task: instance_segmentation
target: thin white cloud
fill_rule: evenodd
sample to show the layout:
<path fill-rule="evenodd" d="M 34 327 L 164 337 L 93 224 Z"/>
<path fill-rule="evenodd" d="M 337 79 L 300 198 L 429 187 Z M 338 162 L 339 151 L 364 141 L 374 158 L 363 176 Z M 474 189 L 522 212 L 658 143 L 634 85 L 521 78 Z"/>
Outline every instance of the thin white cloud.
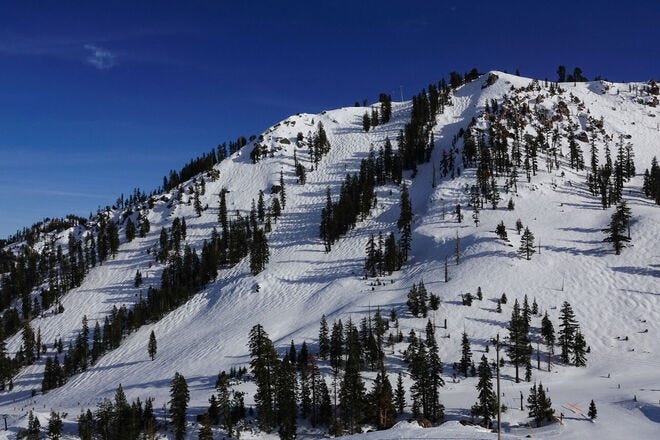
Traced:
<path fill-rule="evenodd" d="M 100 70 L 106 70 L 116 65 L 116 55 L 108 50 L 92 44 L 87 44 L 83 47 L 90 52 L 88 57 L 86 59 L 87 63 Z"/>

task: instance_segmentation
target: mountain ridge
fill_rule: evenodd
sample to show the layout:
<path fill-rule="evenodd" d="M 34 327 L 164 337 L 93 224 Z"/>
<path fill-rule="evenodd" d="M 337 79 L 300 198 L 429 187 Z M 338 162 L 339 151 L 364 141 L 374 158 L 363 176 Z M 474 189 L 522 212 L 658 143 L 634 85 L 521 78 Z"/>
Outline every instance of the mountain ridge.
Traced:
<path fill-rule="evenodd" d="M 570 299 L 592 347 L 591 363 L 608 357 L 610 337 L 598 337 L 596 316 L 606 312 L 591 286 L 583 302 L 572 296 L 587 286 L 574 269 L 578 267 L 598 289 L 611 288 L 621 279 L 639 292 L 653 293 L 658 276 L 653 265 L 653 243 L 657 243 L 658 208 L 639 195 L 640 173 L 632 180 L 630 197 L 636 215 L 634 248 L 617 257 L 621 264 L 610 254 L 599 230 L 607 224 L 609 215 L 584 188 L 584 173 L 572 171 L 562 162 L 562 170 L 541 174 L 528 184 L 520 180 L 515 211 L 482 209 L 481 227 L 472 227 L 468 218 L 457 224 L 452 215 L 454 205 L 467 202 L 466 186 L 476 178 L 474 168 L 464 170 L 454 179 L 438 178 L 438 185 L 432 189 L 432 168 L 473 117 L 480 118 L 489 99 L 501 100 L 508 90 L 527 87 L 533 80 L 493 71 L 458 89 L 452 96 L 453 105 L 437 116 L 433 131 L 436 142 L 431 163 L 420 165 L 414 180 L 406 173 L 415 212 L 412 257 L 402 270 L 384 278 L 385 285 L 371 285 L 373 280 L 362 280 L 365 245 L 369 235 L 379 231 L 396 232 L 399 188 L 391 183 L 377 188 L 377 206 L 326 254 L 317 235 L 327 186 L 335 197 L 346 173 L 357 172 L 371 145 L 381 144 L 387 135 L 393 141 L 407 122 L 413 104 L 392 102 L 393 120 L 364 133 L 362 126 L 363 107 L 345 107 L 316 115 L 302 114 L 290 116 L 263 133 L 264 141 L 253 141 L 215 167 L 220 177 L 207 183 L 202 205 L 210 205 L 198 218 L 184 193 L 184 203 L 173 203 L 175 189 L 164 195 L 147 214 L 152 227 L 148 236 L 120 246 L 117 257 L 90 271 L 83 284 L 63 297 L 64 312 L 32 321 L 48 343 L 58 336 L 73 339 L 83 313 L 91 321 L 105 317 L 112 305 L 134 301 L 140 290 L 132 287 L 135 270 L 144 269 L 145 285 L 158 284 L 163 266 L 153 264 L 147 250 L 156 248 L 159 227 L 169 227 L 170 219 L 182 216 L 189 222 L 186 241 L 198 249 L 217 221 L 217 193 L 228 188 L 229 211 L 248 212 L 260 189 L 268 193 L 284 170 L 288 203 L 270 236 L 271 259 L 265 271 L 252 278 L 246 260 L 219 273 L 217 280 L 159 321 L 129 334 L 119 348 L 109 352 L 87 371 L 72 377 L 67 384 L 35 399 L 44 406 L 70 410 L 95 406 L 100 396 L 111 397 L 120 382 L 130 398 L 156 396 L 156 409 L 165 402 L 170 378 L 180 365 L 194 392 L 190 411 L 199 412 L 210 395 L 218 370 L 247 365 L 247 329 L 261 321 L 281 352 L 291 339 L 316 341 L 321 314 L 331 319 L 363 316 L 373 306 L 393 307 L 405 314 L 405 293 L 412 283 L 422 281 L 442 299 L 445 310 L 436 318 L 449 317 L 451 333 L 458 334 L 461 320 L 479 348 L 507 321 L 509 309 L 495 316 L 493 300 L 505 290 L 512 298 L 522 298 L 524 283 L 534 279 L 539 305 L 546 311 L 558 306 L 559 298 Z M 605 87 L 621 89 L 628 85 L 593 82 L 561 85 L 581 100 L 594 99 L 586 108 L 601 112 L 611 133 L 633 125 L 637 169 L 646 168 L 657 150 L 657 137 L 652 126 L 639 127 L 659 111 L 634 102 L 635 96 L 623 90 L 621 102 L 614 93 L 599 94 Z M 315 172 L 308 172 L 306 185 L 296 185 L 292 164 L 293 151 L 305 153 L 294 141 L 303 126 L 312 131 L 320 120 L 325 127 L 332 147 Z M 512 242 L 514 217 L 521 217 L 540 237 L 543 250 L 529 262 L 515 258 L 511 250 L 491 233 L 499 219 L 506 222 Z M 639 293 L 624 299 L 613 299 L 619 308 L 647 320 L 649 332 L 657 335 L 658 328 L 646 314 L 658 308 L 656 297 Z M 477 398 L 473 386 L 448 385 L 440 394 L 454 419 Z M 25 368 L 15 380 L 14 391 L 5 395 L 26 405 L 31 389 L 37 387 L 42 364 Z M 658 366 L 658 345 L 638 336 L 636 353 L 626 351 L 630 344 L 617 344 L 617 355 Z M 452 266 L 449 283 L 443 283 L 442 261 L 453 256 L 454 237 L 457 230 L 463 243 L 463 262 Z M 476 312 L 459 304 L 457 295 L 483 287 L 487 297 Z M 605 375 L 605 370 L 589 366 L 587 370 L 558 366 L 562 374 L 585 380 L 586 372 Z M 147 361 L 146 342 L 151 329 L 159 338 L 159 353 L 154 362 Z M 273 155 L 253 164 L 249 152 L 259 142 L 265 142 Z M 449 337 L 441 352 L 446 365 L 457 359 L 457 342 Z M 579 394 L 540 371 L 544 383 L 562 389 L 561 395 L 574 400 Z M 608 311 L 607 315 L 623 333 L 631 334 L 636 325 Z M 401 328 L 423 328 L 424 320 L 408 317 Z M 19 334 L 8 339 L 8 351 L 16 353 L 21 342 Z M 605 416 L 618 417 L 615 404 L 602 408 Z M 561 437 L 578 438 L 587 431 L 576 428 Z M 567 102 L 582 124 L 579 103 Z M 578 226 L 565 224 L 567 217 L 560 207 L 574 216 Z M 297 316 L 293 321 L 270 316 L 275 312 Z M 643 437 L 653 429 L 653 419 L 638 432 Z M 509 383 L 507 393 L 529 388 Z M 483 88 L 491 74 L 499 77 L 493 85 Z M 641 385 L 650 385 L 654 376 L 649 371 Z M 511 413 L 510 424 L 525 418 Z M 607 369 L 625 374 L 606 361 Z M 4 400 L 8 413 L 14 404 Z M 574 229 L 562 231 L 551 224 Z M 398 354 L 389 361 L 396 366 Z M 505 273 L 489 279 L 498 270 Z M 556 241 L 551 237 L 561 231 Z"/>

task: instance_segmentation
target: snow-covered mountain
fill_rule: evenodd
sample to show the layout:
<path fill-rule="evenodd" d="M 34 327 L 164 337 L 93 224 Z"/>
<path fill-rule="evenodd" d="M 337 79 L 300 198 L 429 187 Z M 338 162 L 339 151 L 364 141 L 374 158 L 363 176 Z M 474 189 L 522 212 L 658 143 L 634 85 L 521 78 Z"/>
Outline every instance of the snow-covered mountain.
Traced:
<path fill-rule="evenodd" d="M 129 399 L 153 397 L 158 419 L 162 419 L 175 371 L 186 377 L 190 391 L 188 436 L 198 438 L 194 416 L 205 411 L 219 371 L 248 365 L 248 331 L 260 322 L 282 355 L 292 340 L 317 351 L 319 319 L 358 321 L 377 308 L 398 311 L 401 332 L 423 331 L 428 320 L 410 316 L 405 301 L 411 285 L 422 281 L 442 302 L 430 316 L 435 322 L 446 384 L 440 394 L 448 423 L 425 430 L 403 421 L 390 430 L 363 435 L 358 438 L 496 438 L 496 434 L 455 422 L 470 418 L 470 408 L 477 398 L 476 378 L 452 378 L 452 364 L 459 361 L 461 333 L 467 332 L 476 364 L 494 335 L 506 336 L 514 298 L 536 300 L 541 313 L 546 311 L 557 327 L 561 303 L 570 302 L 590 350 L 585 368 L 555 364 L 550 372 L 533 364 L 533 379 L 548 388 L 556 413 L 564 412 L 564 423 L 531 430 L 526 411 L 520 411 L 520 392 L 527 396 L 531 383 L 513 381 L 513 368 L 508 364 L 503 368 L 504 438 L 534 437 L 572 439 L 657 438 L 660 428 L 660 207 L 642 193 L 642 173 L 660 153 L 659 107 L 649 105 L 655 96 L 642 93 L 645 83 L 618 84 L 604 81 L 560 84 L 564 92 L 551 94 L 548 84 L 499 72 L 490 72 L 452 92 L 452 105 L 436 116 L 432 160 L 402 175 L 409 188 L 414 215 L 411 256 L 401 270 L 377 279 L 364 277 L 365 246 L 371 234 L 397 232 L 401 186 L 390 183 L 376 188 L 376 207 L 326 253 L 319 237 L 319 225 L 328 187 L 335 199 L 347 173 L 357 172 L 372 148 L 378 151 L 388 136 L 394 143 L 411 116 L 412 101 L 392 103 L 392 120 L 363 131 L 364 107 L 347 107 L 315 114 L 296 114 L 275 125 L 205 174 L 205 194 L 198 196 L 205 209 L 198 217 L 189 189 L 195 182 L 186 181 L 180 203 L 175 189 L 158 197 L 147 215 L 152 228 L 146 236 L 126 243 L 121 225 L 119 254 L 89 271 L 81 285 L 62 296 L 63 313 L 44 313 L 30 323 L 48 346 L 47 356 L 56 354 L 52 340 L 74 341 L 84 314 L 91 324 L 103 321 L 115 305 L 131 307 L 150 284 L 158 288 L 163 266 L 153 260 L 161 229 L 170 227 L 174 218 L 185 217 L 187 226 L 186 243 L 199 251 L 218 223 L 219 193 L 225 188 L 229 213 L 247 214 L 261 189 L 269 196 L 283 172 L 287 204 L 269 236 L 270 258 L 265 270 L 253 277 L 247 259 L 230 269 L 220 270 L 216 280 L 164 317 L 129 334 L 119 346 L 62 386 L 41 395 L 44 358 L 25 368 L 13 379 L 13 389 L 0 392 L 0 406 L 14 432 L 26 423 L 27 412 L 32 408 L 45 424 L 51 409 L 66 414 L 65 428 L 72 436 L 80 410 L 94 407 L 121 384 Z M 497 178 L 503 200 L 496 209 L 484 205 L 476 227 L 471 218 L 469 187 L 475 184 L 476 169 L 462 166 L 463 132 L 469 125 L 488 134 L 487 108 L 507 98 L 529 109 L 528 121 L 547 118 L 558 131 L 559 168 L 546 166 L 546 155 L 539 153 L 539 169 L 529 182 L 521 169 L 516 189 L 504 194 L 504 175 Z M 600 163 L 604 163 L 604 142 L 607 138 L 613 155 L 620 134 L 633 145 L 636 176 L 626 183 L 623 196 L 632 211 L 630 246 L 617 256 L 603 239 L 614 208 L 602 209 L 600 199 L 587 189 L 591 140 L 598 146 Z M 310 170 L 308 148 L 296 146 L 297 133 L 313 132 L 322 121 L 331 147 L 302 185 L 296 182 L 294 156 Z M 584 154 L 585 170 L 575 171 L 568 166 L 568 143 L 564 130 L 570 122 L 577 125 L 578 142 Z M 516 255 L 521 239 L 515 227 L 517 218 L 535 234 L 538 251 L 529 261 Z M 393 383 L 398 372 L 408 373 L 402 358 L 406 342 L 386 349 L 386 364 Z M 455 145 L 460 172 L 452 179 L 439 171 L 443 153 Z M 158 354 L 152 362 L 146 348 L 151 331 L 158 337 Z M 480 287 L 484 298 L 462 306 L 461 296 Z M 7 351 L 13 356 L 22 344 L 21 332 L 7 339 Z M 269 154 L 254 164 L 249 155 L 258 142 Z M 592 398 L 598 406 L 598 417 L 593 424 L 585 414 Z M 539 336 L 540 316 L 534 316 L 531 323 L 534 347 Z M 494 232 L 503 220 L 510 241 L 500 240 Z M 498 314 L 495 301 L 505 292 L 509 300 Z M 456 236 L 460 236 L 461 264 L 455 264 Z M 246 404 L 252 403 L 253 385 L 245 382 Z M 136 269 L 144 275 L 143 287 L 134 288 Z M 458 223 L 455 205 L 463 205 L 465 218 Z M 299 436 L 317 435 L 303 423 Z M 522 133 L 536 134 L 531 124 L 523 124 Z M 445 282 L 444 258 L 448 259 L 449 280 Z M 72 229 L 58 234 L 62 244 Z M 506 209 L 510 197 L 516 209 Z M 486 357 L 495 359 L 492 345 Z"/>

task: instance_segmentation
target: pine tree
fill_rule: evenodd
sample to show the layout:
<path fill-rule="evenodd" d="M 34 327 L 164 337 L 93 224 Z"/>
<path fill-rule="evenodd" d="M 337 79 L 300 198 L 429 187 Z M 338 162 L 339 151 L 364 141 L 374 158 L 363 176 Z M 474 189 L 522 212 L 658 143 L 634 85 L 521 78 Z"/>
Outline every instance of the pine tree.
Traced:
<path fill-rule="evenodd" d="M 126 241 L 131 242 L 135 237 L 136 231 L 136 227 L 133 221 L 129 217 L 127 220 L 125 230 Z"/>
<path fill-rule="evenodd" d="M 488 361 L 485 355 L 482 356 L 478 369 L 479 380 L 476 386 L 478 393 L 478 401 L 472 407 L 472 415 L 478 417 L 482 417 L 483 419 L 482 425 L 487 428 L 490 428 L 492 424 L 492 420 L 497 413 L 497 398 L 493 390 L 492 379 L 492 372 Z"/>
<path fill-rule="evenodd" d="M 405 391 L 403 383 L 402 375 L 399 371 L 397 378 L 397 383 L 396 390 L 394 398 L 394 402 L 397 409 L 398 414 L 402 414 L 405 408 L 406 402 L 405 395 Z"/>
<path fill-rule="evenodd" d="M 50 418 L 48 424 L 48 429 L 47 433 L 49 439 L 54 440 L 60 440 L 62 433 L 63 423 L 61 418 L 59 414 L 51 410 Z"/>
<path fill-rule="evenodd" d="M 297 386 L 295 370 L 288 358 L 282 361 L 277 369 L 276 386 L 276 413 L 279 426 L 278 433 L 281 439 L 288 440 L 296 439 L 296 427 L 297 405 L 296 398 Z"/>
<path fill-rule="evenodd" d="M 602 241 L 606 242 L 610 242 L 614 245 L 615 254 L 619 255 L 624 247 L 626 247 L 624 243 L 630 242 L 630 236 L 625 234 L 629 227 L 631 215 L 631 210 L 627 206 L 625 200 L 622 200 L 617 206 L 616 211 L 612 214 L 609 227 L 602 230 L 606 233 L 606 238 Z"/>
<path fill-rule="evenodd" d="M 534 246 L 534 236 L 527 226 L 524 231 L 521 238 L 521 242 L 520 246 L 518 250 L 518 254 L 524 257 L 528 260 L 530 260 L 532 254 L 536 253 Z"/>
<path fill-rule="evenodd" d="M 256 275 L 264 270 L 269 260 L 270 253 L 268 244 L 268 240 L 265 233 L 262 229 L 258 228 L 254 231 L 251 244 L 250 245 L 250 268 L 253 275 Z"/>
<path fill-rule="evenodd" d="M 412 203 L 411 205 L 410 197 L 407 185 L 404 183 L 401 193 L 400 206 L 400 210 L 401 210 L 397 225 L 401 233 L 401 249 L 403 256 L 403 261 L 407 261 L 408 257 L 408 253 L 411 247 L 412 236 L 411 225 L 413 218 Z"/>
<path fill-rule="evenodd" d="M 276 383 L 277 354 L 269 337 L 261 325 L 257 324 L 251 330 L 249 336 L 249 345 L 250 353 L 252 358 L 250 364 L 255 381 L 257 389 L 254 396 L 255 404 L 258 415 L 258 425 L 261 430 L 268 432 L 272 430 L 276 423 L 275 407 L 274 406 L 275 398 L 274 394 Z"/>
<path fill-rule="evenodd" d="M 363 130 L 366 132 L 368 132 L 371 126 L 371 118 L 368 113 L 368 112 L 365 111 L 365 112 L 362 119 Z"/>
<path fill-rule="evenodd" d="M 592 420 L 593 420 L 597 418 L 597 409 L 594 400 L 592 399 L 590 403 L 588 413 L 588 417 Z"/>
<path fill-rule="evenodd" d="M 24 325 L 23 332 L 23 341 L 24 359 L 25 365 L 32 365 L 35 360 L 35 353 L 36 343 L 34 333 L 28 321 L 26 321 Z"/>
<path fill-rule="evenodd" d="M 555 331 L 551 320 L 550 320 L 546 311 L 542 319 L 541 328 L 541 335 L 547 348 L 548 352 L 548 371 L 550 371 L 551 365 L 552 356 L 554 355 Z"/>
<path fill-rule="evenodd" d="M 213 440 L 213 434 L 211 426 L 211 421 L 208 413 L 204 413 L 201 420 L 198 439 L 201 440 Z"/>
<path fill-rule="evenodd" d="M 176 372 L 171 382 L 170 393 L 170 401 L 169 401 L 171 420 L 175 431 L 175 436 L 176 440 L 183 440 L 186 430 L 186 411 L 190 397 L 187 384 L 184 376 L 177 372 Z"/>
<path fill-rule="evenodd" d="M 153 330 L 152 330 L 150 334 L 148 346 L 148 354 L 152 361 L 154 360 L 157 352 L 157 343 L 155 334 Z"/>
<path fill-rule="evenodd" d="M 284 209 L 286 208 L 286 195 L 285 184 L 283 175 L 283 171 L 280 171 L 280 196 L 281 208 Z"/>
<path fill-rule="evenodd" d="M 463 373 L 466 378 L 468 375 L 468 370 L 472 362 L 472 353 L 471 353 L 469 340 L 466 332 L 463 332 L 462 336 L 461 347 L 461 358 L 459 364 L 459 371 Z"/>
<path fill-rule="evenodd" d="M 37 417 L 34 416 L 33 411 L 30 411 L 28 418 L 27 435 L 25 438 L 28 440 L 39 440 L 40 438 L 41 425 Z"/>
<path fill-rule="evenodd" d="M 516 298 L 513 308 L 511 318 L 508 329 L 509 330 L 508 345 L 508 355 L 515 368 L 516 383 L 520 383 L 519 374 L 519 367 L 526 366 L 529 362 L 529 357 L 531 353 L 531 347 L 528 335 L 529 326 L 526 319 L 520 310 L 518 301 Z"/>
<path fill-rule="evenodd" d="M 347 342 L 346 342 L 348 354 L 344 376 L 339 390 L 340 400 L 341 416 L 344 428 L 350 433 L 359 432 L 362 423 L 364 419 L 366 407 L 365 402 L 365 388 L 364 383 L 360 375 L 360 360 L 361 356 L 359 339 L 357 329 L 349 321 L 347 331 Z"/>
<path fill-rule="evenodd" d="M 575 366 L 580 367 L 586 366 L 586 343 L 584 337 L 578 328 L 576 331 L 575 336 L 573 348 L 573 361 Z"/>
<path fill-rule="evenodd" d="M 319 356 L 322 360 L 326 360 L 329 354 L 330 348 L 330 343 L 329 332 L 327 322 L 325 315 L 323 315 L 321 319 L 319 333 Z"/>
<path fill-rule="evenodd" d="M 543 421 L 552 421 L 554 412 L 551 400 L 546 394 L 545 389 L 540 381 L 537 388 L 536 382 L 530 390 L 530 393 L 527 400 L 528 401 L 529 417 L 533 418 L 539 427 Z"/>
<path fill-rule="evenodd" d="M 394 404 L 392 387 L 387 375 L 383 368 L 377 375 L 374 381 L 373 388 L 369 396 L 371 411 L 371 417 L 375 421 L 377 429 L 387 429 L 394 425 L 396 418 L 396 408 Z"/>
<path fill-rule="evenodd" d="M 444 418 L 444 406 L 440 403 L 439 394 L 439 388 L 444 386 L 444 381 L 441 376 L 443 370 L 443 366 L 439 354 L 439 348 L 435 336 L 435 327 L 429 319 L 426 326 L 426 345 L 428 348 L 428 357 L 429 391 L 430 395 L 428 405 L 429 409 L 427 415 L 430 421 L 437 422 Z"/>
<path fill-rule="evenodd" d="M 507 235 L 506 228 L 503 221 L 502 221 L 497 225 L 496 229 L 496 233 L 500 239 L 505 240 L 503 241 L 508 241 Z"/>
<path fill-rule="evenodd" d="M 573 350 L 577 325 L 574 313 L 570 305 L 567 301 L 563 302 L 560 312 L 560 322 L 559 327 L 558 342 L 561 348 L 561 360 L 564 364 L 568 364 L 570 360 L 570 356 Z"/>

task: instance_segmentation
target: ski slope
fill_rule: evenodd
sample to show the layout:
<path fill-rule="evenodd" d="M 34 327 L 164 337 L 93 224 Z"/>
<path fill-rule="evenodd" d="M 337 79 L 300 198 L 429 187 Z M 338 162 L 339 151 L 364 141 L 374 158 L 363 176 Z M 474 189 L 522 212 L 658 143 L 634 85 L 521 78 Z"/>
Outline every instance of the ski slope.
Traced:
<path fill-rule="evenodd" d="M 67 429 L 75 433 L 75 419 L 82 409 L 93 408 L 104 398 L 112 398 L 120 382 L 129 399 L 154 397 L 158 420 L 163 418 L 171 378 L 177 370 L 186 377 L 191 392 L 188 438 L 198 438 L 193 417 L 205 410 L 219 371 L 248 364 L 247 335 L 252 326 L 261 322 L 280 352 L 287 350 L 291 340 L 316 350 L 319 320 L 324 313 L 330 323 L 337 319 L 358 321 L 370 311 L 397 309 L 403 334 L 424 329 L 426 319 L 410 317 L 404 302 L 412 284 L 423 280 L 428 290 L 441 297 L 441 307 L 432 317 L 438 325 L 447 318 L 447 329 L 436 329 L 447 383 L 440 393 L 449 423 L 427 430 L 403 421 L 388 431 L 354 436 L 361 439 L 418 438 L 497 438 L 482 429 L 458 424 L 456 420 L 469 419 L 469 409 L 476 400 L 476 378 L 451 380 L 451 364 L 460 359 L 460 334 L 467 332 L 476 364 L 495 333 L 505 337 L 514 298 L 536 299 L 541 312 L 547 310 L 557 330 L 559 307 L 564 300 L 571 303 L 591 351 L 586 369 L 555 365 L 552 372 L 534 369 L 532 378 L 547 387 L 557 414 L 564 412 L 565 423 L 531 430 L 526 411 L 520 411 L 520 392 L 527 396 L 531 383 L 514 383 L 512 366 L 503 368 L 504 438 L 523 438 L 529 434 L 539 438 L 582 439 L 658 438 L 660 427 L 660 209 L 640 193 L 641 175 L 654 155 L 660 155 L 659 109 L 638 104 L 627 84 L 567 83 L 561 87 L 581 100 L 592 117 L 604 117 L 606 132 L 631 134 L 638 176 L 626 185 L 624 196 L 633 212 L 631 247 L 618 256 L 601 239 L 613 209 L 603 210 L 585 186 L 585 172 L 572 172 L 564 162 L 561 169 L 546 173 L 543 166 L 529 184 L 521 175 L 517 194 L 506 194 L 496 211 L 484 206 L 477 228 L 471 220 L 466 186 L 474 183 L 474 170 L 468 169 L 455 179 L 442 179 L 432 188 L 432 167 L 455 135 L 484 110 L 485 103 L 529 84 L 532 80 L 494 71 L 500 77 L 492 86 L 481 88 L 488 74 L 458 89 L 445 113 L 437 116 L 432 163 L 421 165 L 414 180 L 406 172 L 414 213 L 411 260 L 377 286 L 363 279 L 364 249 L 369 235 L 396 231 L 400 188 L 390 185 L 377 188 L 378 205 L 367 218 L 325 253 L 317 234 L 327 187 L 336 198 L 346 173 L 356 172 L 372 145 L 377 149 L 388 135 L 392 142 L 410 117 L 411 102 L 393 103 L 392 122 L 362 131 L 363 107 L 348 107 L 316 114 L 296 114 L 263 132 L 263 139 L 274 155 L 253 165 L 249 157 L 253 142 L 215 167 L 220 177 L 206 180 L 206 192 L 200 201 L 209 207 L 198 218 L 186 192 L 181 204 L 170 204 L 176 189 L 157 202 L 148 215 L 152 230 L 147 236 L 121 245 L 118 256 L 91 270 L 81 285 L 63 298 L 64 314 L 48 313 L 32 322 L 53 356 L 52 340 L 61 336 L 66 346 L 80 329 L 84 314 L 92 326 L 122 304 L 132 305 L 150 284 L 158 287 L 162 268 L 147 251 L 157 246 L 160 230 L 177 217 L 187 218 L 187 242 L 198 250 L 217 224 L 219 192 L 225 187 L 229 212 L 248 212 L 260 189 L 268 195 L 283 171 L 287 196 L 286 208 L 270 234 L 270 261 L 265 271 L 252 277 L 247 260 L 218 274 L 217 281 L 156 323 L 140 328 L 85 372 L 72 377 L 65 386 L 40 395 L 44 358 L 15 376 L 13 390 L 0 393 L 0 411 L 8 415 L 12 433 L 25 424 L 30 408 L 42 417 L 43 427 L 51 410 L 67 413 Z M 292 152 L 310 169 L 306 148 L 296 148 L 296 133 L 311 131 L 322 121 L 332 147 L 303 185 L 296 184 Z M 533 231 L 542 248 L 529 262 L 515 255 L 520 239 L 513 226 L 518 218 Z M 401 353 L 407 344 L 402 343 L 387 352 L 388 373 L 406 372 Z M 460 296 L 481 286 L 485 298 L 469 307 L 461 305 Z M 599 417 L 595 423 L 569 408 L 587 408 L 591 398 L 597 403 Z M 153 362 L 147 354 L 147 342 L 152 329 L 158 338 L 158 354 Z M 501 220 L 506 224 L 510 245 L 498 239 L 493 231 Z M 454 261 L 455 235 L 461 236 L 462 259 L 457 266 Z M 20 333 L 8 340 L 8 349 L 13 355 L 21 344 Z M 509 300 L 500 314 L 495 311 L 495 301 L 505 292 Z M 459 225 L 453 212 L 457 202 L 464 207 L 465 219 Z M 132 287 L 137 269 L 145 276 L 142 290 Z M 585 113 L 569 102 L 570 113 L 579 119 Z M 444 257 L 449 256 L 449 282 L 444 282 Z M 548 97 L 539 105 L 551 108 L 559 97 Z M 540 317 L 532 318 L 532 332 L 538 334 Z M 509 196 L 515 201 L 515 211 L 505 209 Z M 590 163 L 588 144 L 582 144 L 586 163 Z M 263 433 L 243 438 L 272 438 Z"/>

